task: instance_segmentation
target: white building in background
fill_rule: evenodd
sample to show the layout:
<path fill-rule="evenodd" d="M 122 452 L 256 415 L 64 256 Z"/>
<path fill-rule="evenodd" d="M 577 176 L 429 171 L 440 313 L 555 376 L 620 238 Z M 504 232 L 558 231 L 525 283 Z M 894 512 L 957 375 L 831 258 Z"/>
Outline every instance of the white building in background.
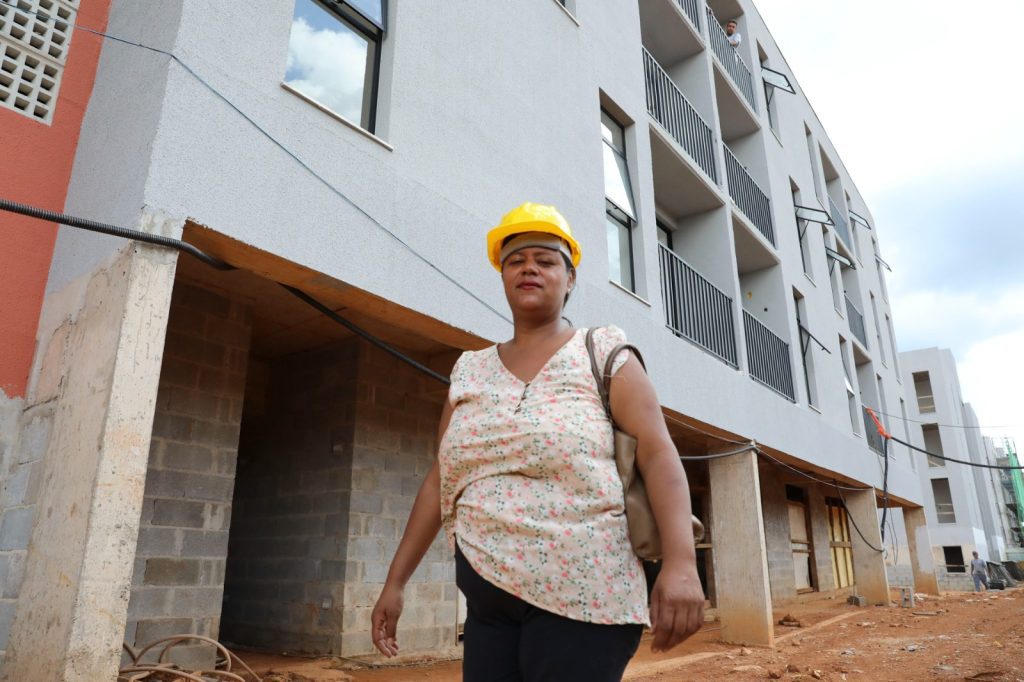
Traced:
<path fill-rule="evenodd" d="M 34 449 L 18 465 L 52 473 L 36 501 L 17 510 L 28 529 L 14 548 L 26 567 L 4 594 L 17 595 L 5 674 L 27 680 L 71 666 L 62 652 L 99 652 L 81 667 L 83 679 L 110 679 L 122 637 L 135 645 L 168 628 L 189 629 L 247 645 L 351 655 L 371 654 L 368 617 L 423 471 L 429 468 L 444 387 L 365 344 L 289 295 L 276 281 L 301 289 L 445 374 L 461 350 L 485 347 L 511 334 L 499 280 L 484 255 L 484 235 L 503 213 L 526 200 L 559 206 L 582 244 L 584 256 L 568 314 L 578 326 L 617 324 L 643 349 L 674 438 L 683 455 L 703 455 L 755 440 L 764 453 L 686 463 L 696 508 L 710 530 L 699 550 L 700 571 L 726 641 L 773 643 L 772 608 L 811 593 L 860 593 L 876 604 L 890 599 L 875 510 L 886 499 L 906 529 L 908 574 L 921 592 L 937 590 L 923 505 L 930 497 L 906 448 L 895 448 L 883 495 L 881 440 L 860 405 L 904 416 L 911 372 L 899 363 L 880 247 L 882 232 L 759 14 L 749 0 L 449 2 L 445 0 L 286 2 L 167 0 L 143 11 L 127 0 L 110 6 L 110 32 L 172 51 L 187 65 L 122 43 L 104 42 L 66 200 L 66 212 L 186 239 L 239 268 L 225 273 L 169 252 L 63 228 L 56 243 L 37 341 L 33 392 L 15 416 Z M 438 541 L 409 594 L 406 651 L 456 646 L 458 618 L 450 555 Z M 965 530 L 937 544 L 987 546 L 982 523 L 964 500 Z M 734 51 L 721 27 L 734 18 L 745 40 Z M 103 627 L 73 626 L 96 612 L 106 613 Z M 133 485 L 109 485 L 112 471 L 131 472 Z M 57 573 L 68 581 L 58 596 L 45 591 Z M 124 548 L 113 564 L 97 548 Z M 955 503 L 965 483 L 957 482 L 943 503 Z"/>
<path fill-rule="evenodd" d="M 975 550 L 987 561 L 1000 562 L 1006 558 L 1007 538 L 1001 514 L 1002 505 L 989 470 L 922 455 L 924 466 L 918 467 L 927 501 L 926 511 L 941 586 L 957 589 L 973 589 L 966 569 Z M 974 409 L 963 400 L 954 356 L 949 349 L 928 348 L 900 353 L 900 362 L 905 383 L 912 391 L 907 418 L 907 428 L 919 436 L 925 450 L 931 453 L 968 462 L 994 464 L 997 454 L 993 452 L 991 442 L 982 435 Z"/>

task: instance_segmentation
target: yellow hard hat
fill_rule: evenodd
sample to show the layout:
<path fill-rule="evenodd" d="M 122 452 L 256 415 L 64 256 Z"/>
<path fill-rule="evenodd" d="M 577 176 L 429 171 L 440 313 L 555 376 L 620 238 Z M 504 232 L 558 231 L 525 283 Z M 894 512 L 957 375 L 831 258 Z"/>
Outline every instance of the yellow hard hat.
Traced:
<path fill-rule="evenodd" d="M 508 237 L 529 232 L 541 232 L 559 237 L 568 244 L 573 267 L 577 267 L 581 258 L 581 247 L 572 235 L 571 229 L 567 221 L 554 206 L 544 205 L 526 202 L 504 215 L 499 225 L 491 229 L 487 235 L 488 257 L 493 266 L 500 272 L 501 268 L 500 252 L 503 244 Z"/>

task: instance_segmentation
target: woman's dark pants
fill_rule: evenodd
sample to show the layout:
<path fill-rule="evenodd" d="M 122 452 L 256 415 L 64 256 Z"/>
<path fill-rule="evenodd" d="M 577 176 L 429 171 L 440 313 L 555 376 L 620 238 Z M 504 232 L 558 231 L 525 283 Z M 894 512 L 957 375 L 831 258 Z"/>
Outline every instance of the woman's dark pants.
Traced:
<path fill-rule="evenodd" d="M 619 682 L 627 664 L 637 649 L 644 627 L 638 624 L 606 625 L 576 621 L 535 607 L 500 589 L 478 575 L 457 547 L 456 552 L 456 583 L 466 597 L 468 610 L 464 634 L 463 682 Z"/>

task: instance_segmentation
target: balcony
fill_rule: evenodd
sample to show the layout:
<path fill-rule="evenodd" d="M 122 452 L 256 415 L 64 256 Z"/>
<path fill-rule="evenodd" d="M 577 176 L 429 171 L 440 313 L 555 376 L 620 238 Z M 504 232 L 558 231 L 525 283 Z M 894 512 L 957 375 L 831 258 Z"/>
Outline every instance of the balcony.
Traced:
<path fill-rule="evenodd" d="M 743 316 L 748 366 L 748 371 L 751 377 L 791 401 L 795 401 L 795 394 L 789 344 L 773 333 L 764 325 L 745 310 Z"/>
<path fill-rule="evenodd" d="M 706 10 L 708 22 L 709 37 L 712 49 L 718 60 L 746 101 L 755 113 L 757 109 L 754 97 L 753 80 L 749 69 L 737 51 L 729 44 L 727 35 L 710 7 Z"/>
<path fill-rule="evenodd" d="M 849 227 L 849 222 L 846 213 L 835 204 L 831 197 L 829 197 L 829 204 L 831 216 L 833 218 L 834 228 L 837 234 L 842 240 L 845 246 L 852 248 L 853 244 Z"/>
<path fill-rule="evenodd" d="M 648 112 L 672 137 L 710 178 L 717 184 L 718 180 L 715 156 L 714 136 L 711 127 L 705 122 L 667 74 L 648 51 L 644 49 L 644 62 Z"/>
<path fill-rule="evenodd" d="M 777 246 L 774 233 L 773 222 L 769 197 L 749 174 L 727 145 L 723 145 L 725 152 L 725 161 L 728 190 L 729 194 L 739 209 L 773 246 Z"/>
<path fill-rule="evenodd" d="M 860 342 L 864 348 L 868 348 L 864 318 L 863 314 L 859 310 L 853 303 L 848 296 L 845 296 L 847 315 L 851 332 Z"/>
<path fill-rule="evenodd" d="M 882 436 L 879 433 L 877 427 L 867 411 L 863 409 L 862 414 L 864 423 L 866 440 L 869 447 L 879 454 L 884 454 L 884 444 Z"/>
<path fill-rule="evenodd" d="M 694 28 L 699 32 L 699 4 L 698 0 L 674 0 L 686 16 Z"/>
<path fill-rule="evenodd" d="M 676 335 L 684 337 L 733 367 L 737 367 L 737 351 L 733 315 L 733 300 L 695 271 L 675 253 L 659 243 L 659 255 L 662 291 L 665 312 L 666 324 Z"/>

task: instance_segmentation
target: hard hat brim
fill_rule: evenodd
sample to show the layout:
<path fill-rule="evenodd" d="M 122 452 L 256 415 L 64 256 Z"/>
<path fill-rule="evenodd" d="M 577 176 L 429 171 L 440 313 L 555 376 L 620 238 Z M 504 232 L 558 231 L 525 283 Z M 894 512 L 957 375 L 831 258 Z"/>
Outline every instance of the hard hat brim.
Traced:
<path fill-rule="evenodd" d="M 558 226 L 548 221 L 531 220 L 500 225 L 490 230 L 487 235 L 489 259 L 492 265 L 497 271 L 501 272 L 500 254 L 503 243 L 508 237 L 527 232 L 541 232 L 559 237 L 569 245 L 573 267 L 578 267 L 581 257 L 581 250 L 579 245 L 573 237 Z"/>

